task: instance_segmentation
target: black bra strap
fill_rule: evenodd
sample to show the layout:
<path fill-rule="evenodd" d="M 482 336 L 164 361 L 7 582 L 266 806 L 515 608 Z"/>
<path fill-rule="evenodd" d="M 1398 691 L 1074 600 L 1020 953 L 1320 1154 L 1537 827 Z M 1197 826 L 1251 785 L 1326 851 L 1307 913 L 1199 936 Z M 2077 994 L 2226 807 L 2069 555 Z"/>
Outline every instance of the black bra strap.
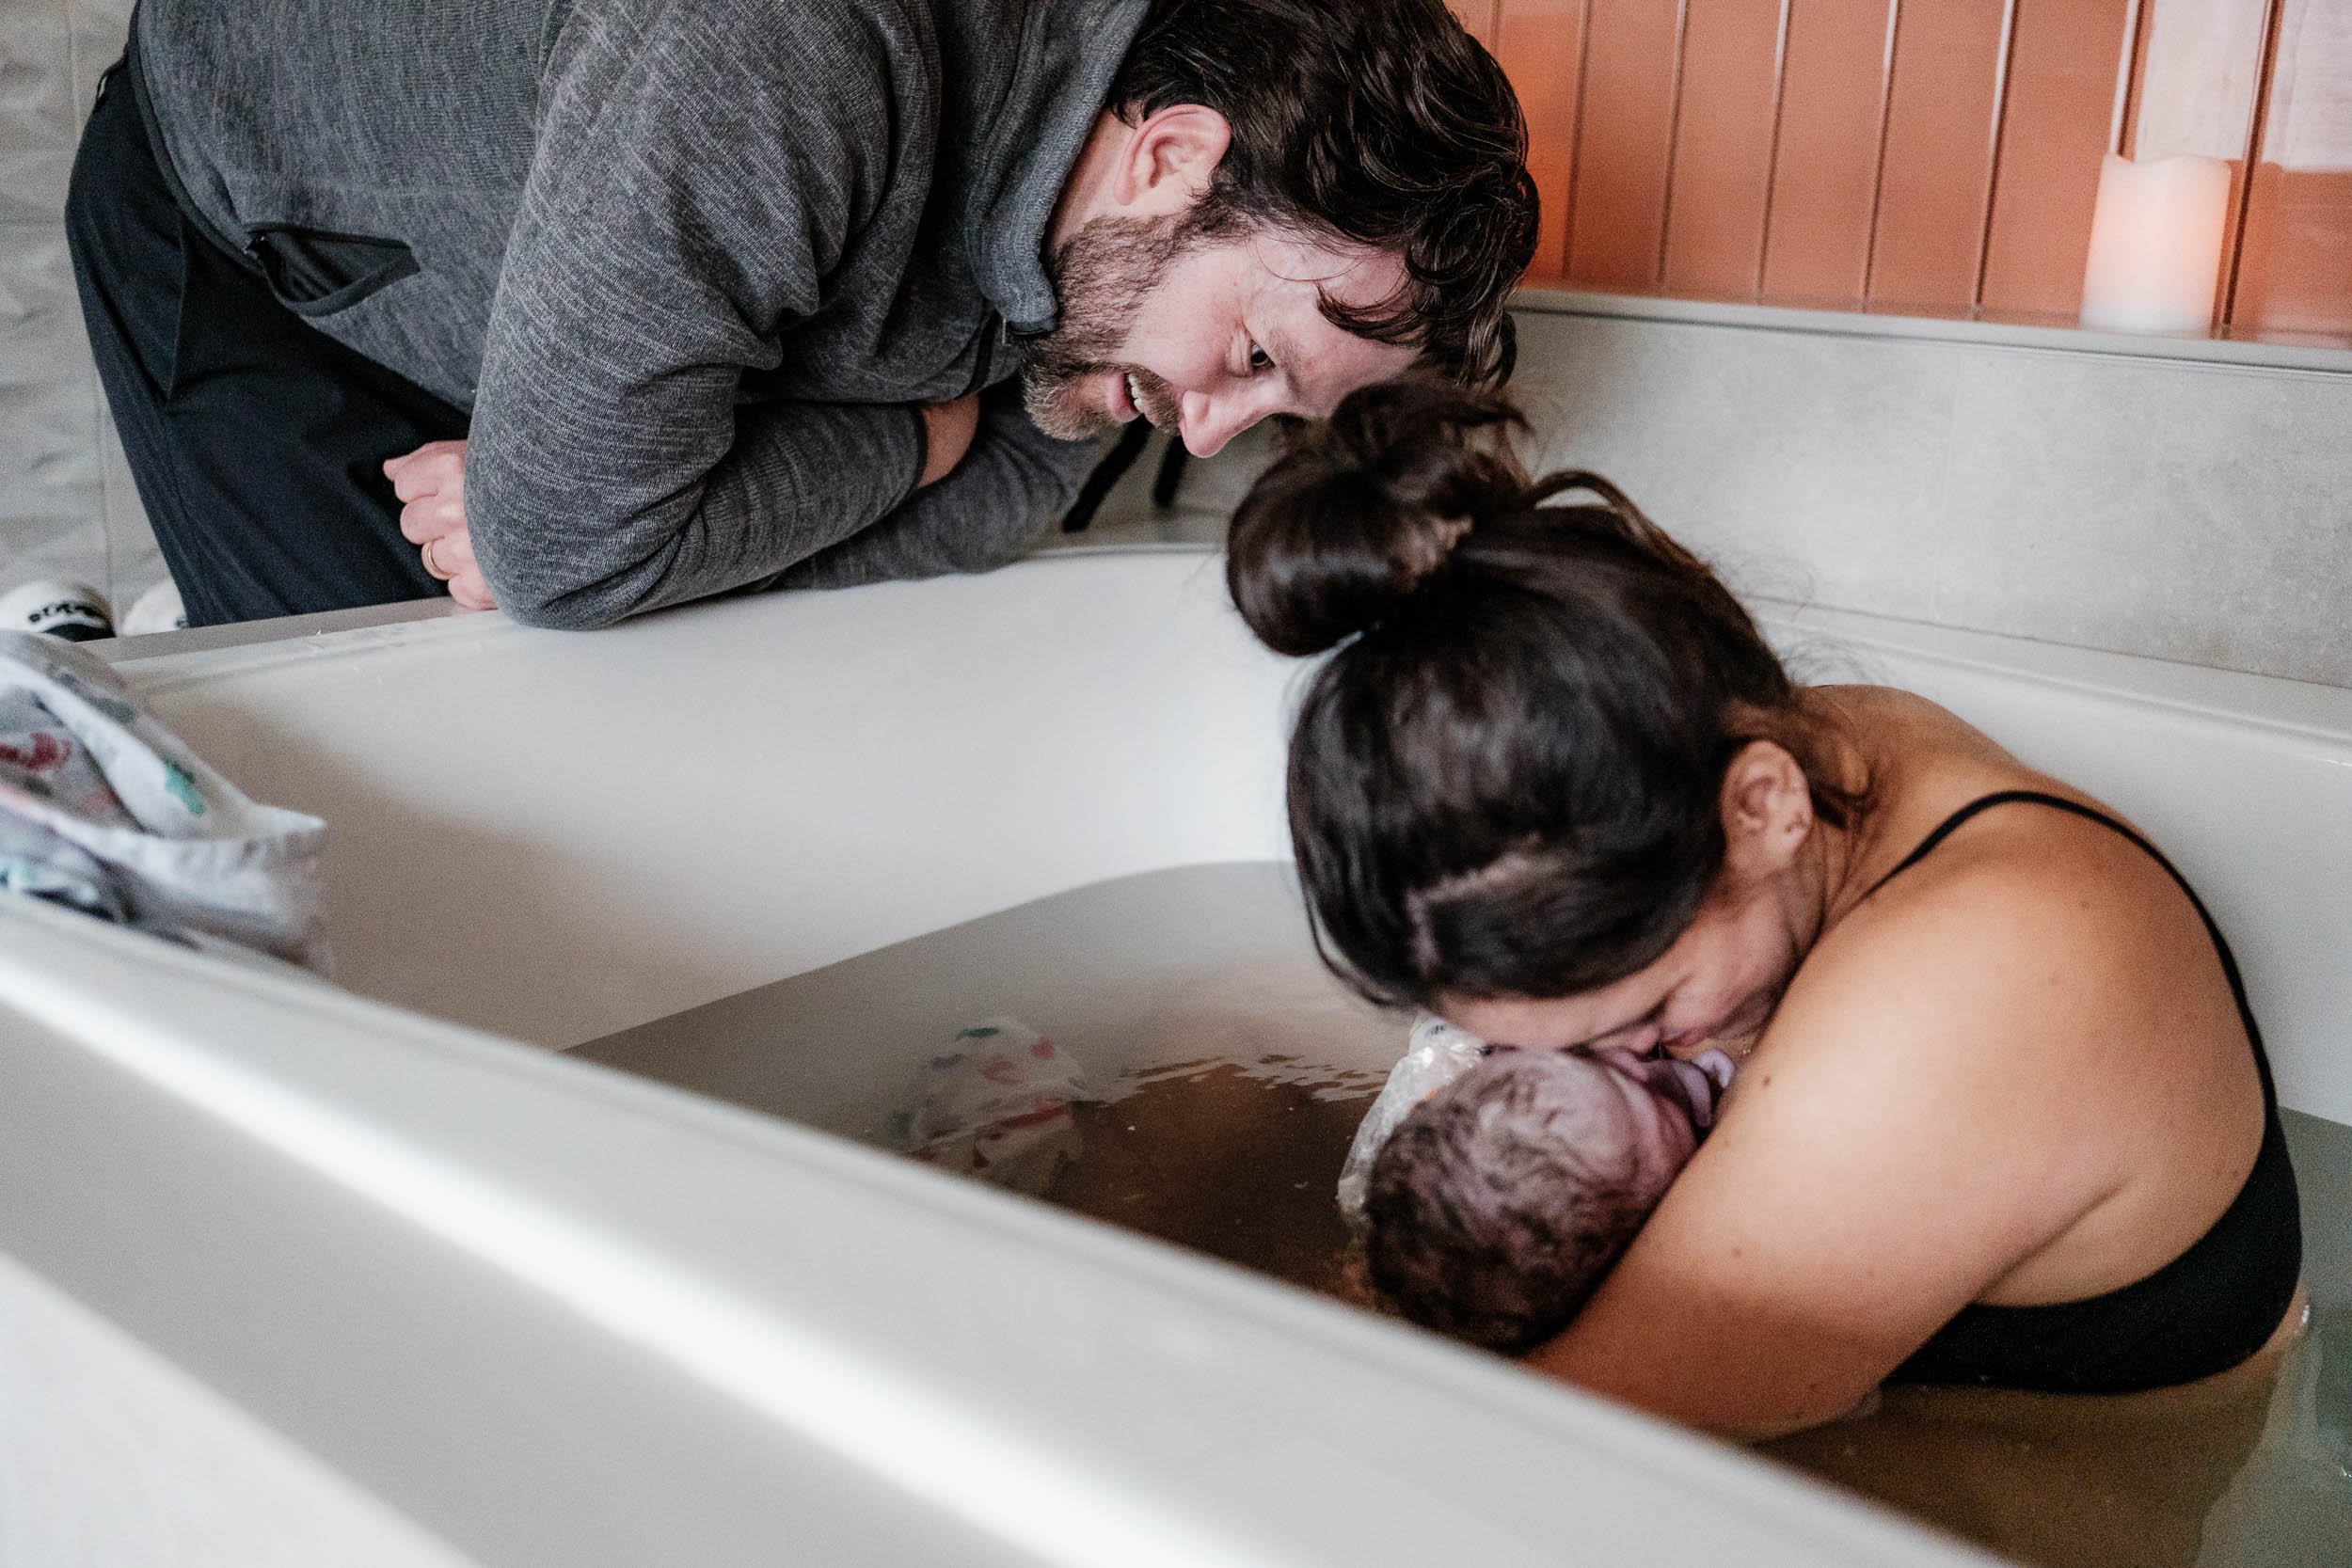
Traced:
<path fill-rule="evenodd" d="M 2153 858 L 2187 896 L 2204 927 L 2219 958 L 2255 1056 L 2266 1109 L 2277 1102 L 2268 1061 L 2234 955 L 2207 907 L 2185 877 L 2158 848 L 2137 831 L 2109 815 L 2072 800 L 2042 791 L 2013 789 L 1990 793 L 1966 803 L 1946 818 L 1895 867 L 1880 879 L 1864 896 L 1866 900 L 1942 844 L 1952 832 L 1987 809 L 2016 801 L 2048 806 L 2101 825 L 2125 838 Z"/>

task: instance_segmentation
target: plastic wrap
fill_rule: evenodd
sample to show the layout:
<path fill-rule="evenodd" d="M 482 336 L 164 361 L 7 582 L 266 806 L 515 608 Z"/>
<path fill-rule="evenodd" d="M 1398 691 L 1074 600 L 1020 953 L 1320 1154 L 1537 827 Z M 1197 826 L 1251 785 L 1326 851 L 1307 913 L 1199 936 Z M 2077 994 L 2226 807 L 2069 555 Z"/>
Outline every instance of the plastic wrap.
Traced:
<path fill-rule="evenodd" d="M 1483 1041 L 1433 1015 L 1422 1015 L 1410 1031 L 1405 1054 L 1391 1070 L 1384 1087 L 1359 1128 L 1343 1166 L 1337 1188 L 1339 1208 L 1352 1228 L 1361 1229 L 1366 1194 L 1373 1163 L 1395 1128 L 1422 1102 L 1487 1054 Z"/>

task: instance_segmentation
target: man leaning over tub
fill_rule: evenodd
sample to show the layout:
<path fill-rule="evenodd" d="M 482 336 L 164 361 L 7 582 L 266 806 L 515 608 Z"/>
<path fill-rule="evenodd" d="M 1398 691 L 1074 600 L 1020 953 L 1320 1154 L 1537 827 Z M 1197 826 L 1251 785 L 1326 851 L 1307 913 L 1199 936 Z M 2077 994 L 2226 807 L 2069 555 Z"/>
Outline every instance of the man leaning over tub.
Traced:
<path fill-rule="evenodd" d="M 1500 71 L 1436 0 L 300 0 L 272 6 L 141 0 L 125 60 L 104 79 L 75 165 L 67 217 L 87 320 L 125 450 L 193 625 L 406 599 L 436 591 L 539 625 L 582 628 L 715 593 L 976 570 L 1012 558 L 1070 501 L 1110 428 L 1141 415 L 1205 455 L 1267 414 L 1324 415 L 1348 391 L 1425 359 L 1473 384 L 1507 376 L 1512 345 L 1502 300 L 1533 250 L 1534 206 L 1518 103 Z"/>

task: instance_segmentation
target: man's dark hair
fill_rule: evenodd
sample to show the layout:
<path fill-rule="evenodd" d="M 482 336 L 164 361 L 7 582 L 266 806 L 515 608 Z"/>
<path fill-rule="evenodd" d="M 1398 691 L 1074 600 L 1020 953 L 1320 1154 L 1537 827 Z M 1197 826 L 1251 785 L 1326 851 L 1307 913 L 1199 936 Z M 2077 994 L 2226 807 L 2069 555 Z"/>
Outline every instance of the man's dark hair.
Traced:
<path fill-rule="evenodd" d="M 1397 294 L 1364 309 L 1323 302 L 1327 319 L 1373 341 L 1414 346 L 1447 374 L 1477 386 L 1507 379 L 1516 353 L 1505 298 L 1534 252 L 1538 197 L 1526 168 L 1527 131 L 1515 93 L 1500 67 L 1438 0 L 1155 0 L 1113 85 L 1109 103 L 1133 119 L 1179 103 L 1200 103 L 1225 117 L 1232 140 L 1191 221 L 1194 233 L 1225 234 L 1254 225 L 1289 226 L 1403 255 L 1408 278 Z"/>

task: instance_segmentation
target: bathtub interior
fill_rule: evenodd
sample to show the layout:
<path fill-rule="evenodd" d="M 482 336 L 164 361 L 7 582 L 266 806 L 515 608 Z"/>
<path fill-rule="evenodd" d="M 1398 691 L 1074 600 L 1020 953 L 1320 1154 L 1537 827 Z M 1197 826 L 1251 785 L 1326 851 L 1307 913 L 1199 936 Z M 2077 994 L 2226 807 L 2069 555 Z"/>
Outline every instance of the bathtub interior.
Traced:
<path fill-rule="evenodd" d="M 588 639 L 528 632 L 494 617 L 456 617 L 184 653 L 125 657 L 121 667 L 197 748 L 259 797 L 319 813 L 333 824 L 331 920 L 340 983 L 362 995 L 559 1050 L 1030 899 L 1161 866 L 1285 858 L 1279 795 L 1282 718 L 1300 668 L 1253 646 L 1223 600 L 1220 557 L 1174 547 L 1057 555 L 989 577 L 701 607 Z M 1904 686 L 1947 705 L 2029 761 L 2107 800 L 2164 844 L 2229 931 L 2260 1006 L 2287 1105 L 2352 1124 L 2352 1055 L 2341 1048 L 2352 974 L 2338 958 L 2352 924 L 2352 691 L 1832 612 L 1766 606 L 1766 626 L 1803 673 Z"/>
<path fill-rule="evenodd" d="M 1214 557 L 1174 550 L 1036 563 L 972 584 L 951 580 L 780 600 L 742 599 L 650 618 L 590 638 L 532 633 L 494 617 L 456 617 L 124 662 L 123 669 L 201 753 L 261 798 L 319 813 L 332 824 L 330 917 L 339 982 L 363 995 L 558 1049 L 975 915 L 1102 879 L 1169 864 L 1281 856 L 1278 759 L 1263 738 L 1279 730 L 1283 671 L 1228 626 Z"/>
<path fill-rule="evenodd" d="M 250 976 L 56 919 L 13 919 L 0 980 L 31 1080 L 49 1074 L 45 1134 L 14 1150 L 5 1251 L 465 1557 L 529 1560 L 559 1531 L 574 1561 L 626 1560 L 691 1538 L 707 1561 L 754 1560 L 781 1529 L 833 1543 L 832 1560 L 1295 1561 L 1555 1560 L 1570 1546 L 1629 1560 L 1963 1561 L 1954 1549 L 1735 1456 L 1350 1312 L 731 1108 L 509 1043 L 564 1051 L 1016 905 L 1142 872 L 1281 859 L 1279 722 L 1296 668 L 1253 649 L 1225 607 L 1214 556 L 1167 551 L 1054 558 L 983 578 L 712 605 L 581 639 L 453 617 L 226 645 L 124 644 L 122 669 L 198 750 L 255 794 L 330 819 L 341 991 Z M 2352 1070 L 2338 1044 L 2352 983 L 2334 958 L 2352 924 L 2352 704 L 2344 693 L 1828 615 L 1783 615 L 1774 630 L 1836 673 L 1916 688 L 2130 813 L 2172 848 L 2239 943 L 2292 1106 L 2352 1123 Z M 845 1109 L 933 1042 L 904 1049 L 826 1064 Z M 233 1190 L 259 1214 L 225 1260 L 201 1222 Z M 1574 1475 L 1581 1533 L 1564 1542 L 1549 1501 Z M 95 1182 L 112 1148 L 161 1150 Z M 300 1285 L 256 1311 L 255 1279 Z M 1056 1497 L 1050 1519 L 1007 1501 Z M 462 1416 L 454 1446 L 428 1415 Z"/>

